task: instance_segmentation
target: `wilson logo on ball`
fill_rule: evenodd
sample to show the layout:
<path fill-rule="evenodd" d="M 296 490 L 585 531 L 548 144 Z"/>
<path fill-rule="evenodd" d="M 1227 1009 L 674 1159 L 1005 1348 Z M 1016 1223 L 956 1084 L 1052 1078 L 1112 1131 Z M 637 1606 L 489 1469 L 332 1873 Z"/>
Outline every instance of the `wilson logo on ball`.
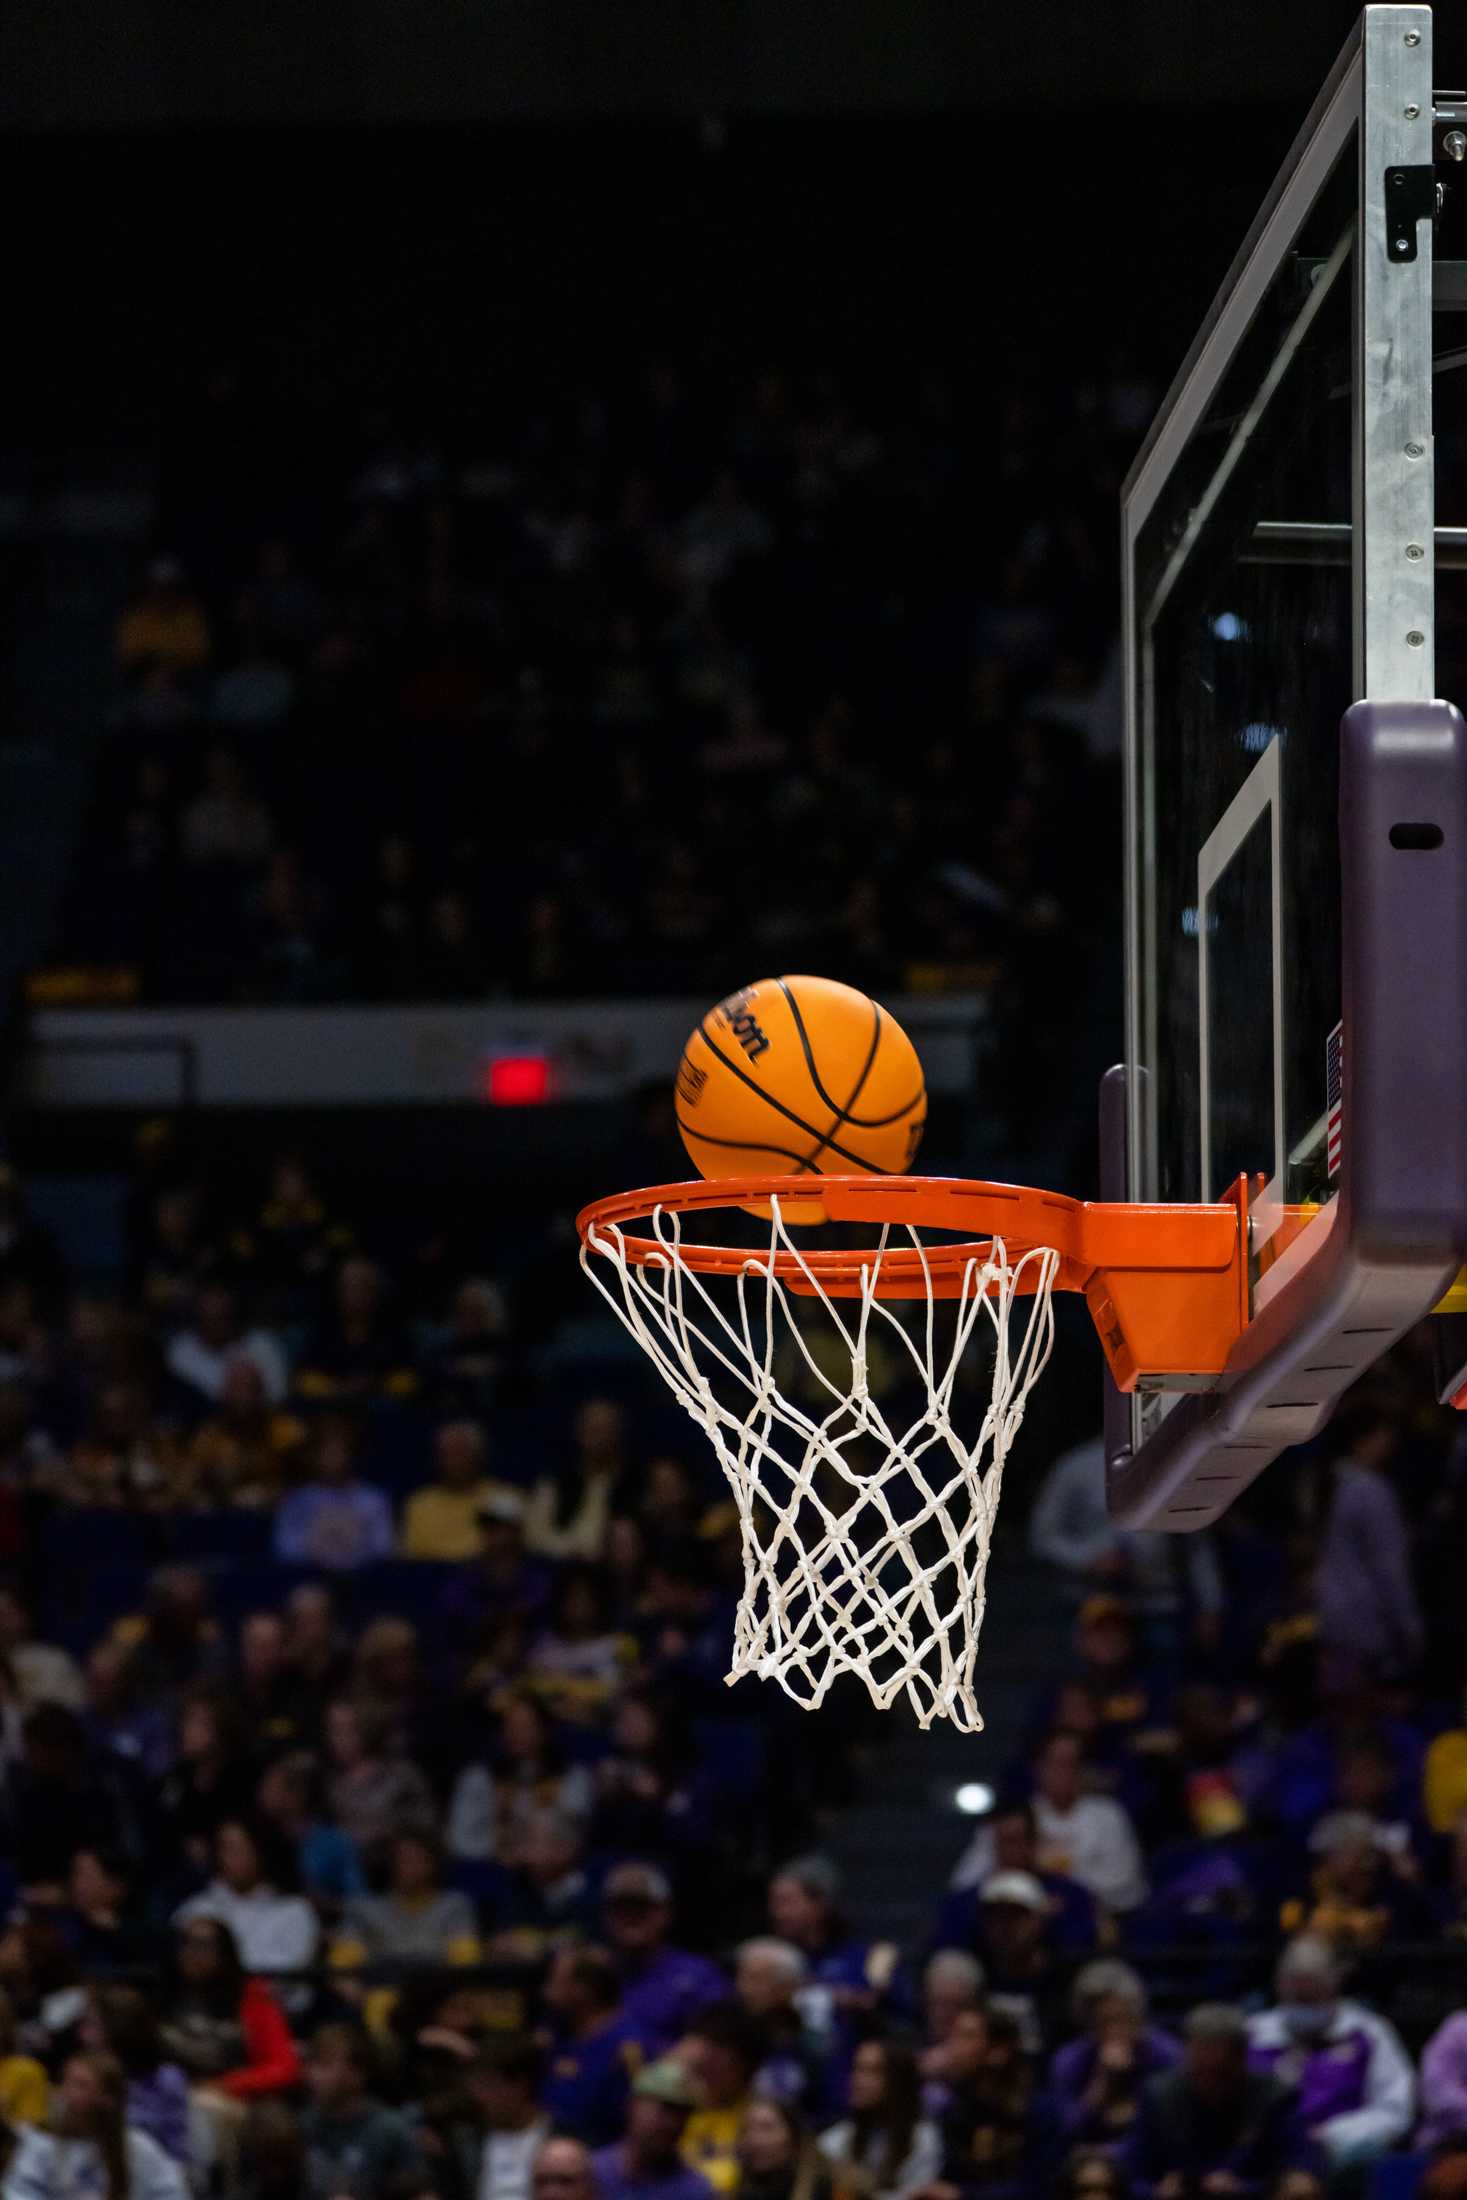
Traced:
<path fill-rule="evenodd" d="M 747 991 L 731 995 L 720 1007 L 719 1015 L 733 1033 L 750 1061 L 756 1060 L 769 1049 L 770 1041 L 748 1005 L 751 996 Z"/>

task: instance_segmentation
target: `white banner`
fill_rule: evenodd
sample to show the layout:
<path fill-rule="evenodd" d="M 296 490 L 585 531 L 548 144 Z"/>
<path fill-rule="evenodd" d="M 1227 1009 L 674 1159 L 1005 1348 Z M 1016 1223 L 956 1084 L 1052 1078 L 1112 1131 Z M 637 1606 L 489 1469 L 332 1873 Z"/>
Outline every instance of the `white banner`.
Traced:
<path fill-rule="evenodd" d="M 195 1103 L 208 1106 L 460 1105 L 491 1101 L 492 1083 L 511 1093 L 526 1083 L 494 1067 L 507 1061 L 544 1061 L 549 1101 L 586 1102 L 618 1098 L 658 1078 L 672 1079 L 685 1040 L 708 1004 L 674 999 L 520 1005 L 351 1007 L 266 1009 L 50 1009 L 32 1013 L 20 1084 L 23 1101 L 40 1108 L 166 1109 Z M 920 1051 L 930 1091 L 944 1095 L 969 1091 L 988 1019 L 988 1002 L 980 995 L 895 997 L 886 1003 Z"/>

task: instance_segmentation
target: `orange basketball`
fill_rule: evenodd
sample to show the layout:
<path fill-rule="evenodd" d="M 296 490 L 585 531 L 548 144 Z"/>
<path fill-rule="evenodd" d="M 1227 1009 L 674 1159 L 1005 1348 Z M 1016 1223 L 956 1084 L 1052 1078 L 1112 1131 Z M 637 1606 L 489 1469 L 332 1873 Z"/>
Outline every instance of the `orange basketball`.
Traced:
<path fill-rule="evenodd" d="M 898 1023 L 873 1000 L 851 987 L 819 977 L 795 976 L 762 980 L 729 996 L 703 1018 L 685 1046 L 676 1081 L 677 1116 L 684 1143 L 701 1174 L 710 1180 L 770 1174 L 894 1174 L 910 1168 L 927 1118 L 925 1083 L 916 1050 Z M 824 1218 L 818 1200 L 782 1209 L 786 1220 L 806 1223 Z"/>

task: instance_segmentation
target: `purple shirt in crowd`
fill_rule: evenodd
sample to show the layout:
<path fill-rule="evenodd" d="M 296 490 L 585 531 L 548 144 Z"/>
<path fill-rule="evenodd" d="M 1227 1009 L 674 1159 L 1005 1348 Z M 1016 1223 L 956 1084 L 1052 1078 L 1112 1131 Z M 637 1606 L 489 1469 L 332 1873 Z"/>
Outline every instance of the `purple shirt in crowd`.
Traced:
<path fill-rule="evenodd" d="M 730 1990 L 726 1974 L 707 1957 L 674 1948 L 663 1948 L 643 1968 L 625 1972 L 621 2016 L 627 2026 L 652 2045 L 665 2045 L 680 2037 L 694 2017 L 711 2004 L 726 1999 Z"/>
<path fill-rule="evenodd" d="M 713 2187 L 701 2173 L 675 2160 L 661 2176 L 635 2172 L 629 2164 L 625 2144 L 618 2143 L 594 2154 L 592 2166 L 599 2200 L 713 2200 Z"/>
<path fill-rule="evenodd" d="M 1427 2150 L 1467 2139 L 1467 2009 L 1449 2016 L 1428 2042 L 1422 2054 L 1420 2094 L 1421 2120 L 1416 2144 Z"/>
<path fill-rule="evenodd" d="M 189 2116 L 190 2090 L 184 2071 L 176 2063 L 160 2063 L 150 2074 L 129 2081 L 125 2116 L 129 2126 L 143 2131 L 175 2161 L 188 2166 L 192 2152 Z"/>

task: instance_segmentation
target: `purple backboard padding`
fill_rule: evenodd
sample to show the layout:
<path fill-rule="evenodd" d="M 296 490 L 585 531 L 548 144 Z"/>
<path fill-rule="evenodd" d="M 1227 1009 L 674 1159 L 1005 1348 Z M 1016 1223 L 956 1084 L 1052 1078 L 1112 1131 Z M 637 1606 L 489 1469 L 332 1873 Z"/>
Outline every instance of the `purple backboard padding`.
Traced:
<path fill-rule="evenodd" d="M 1246 1328 L 1215 1391 L 1185 1397 L 1137 1450 L 1131 1449 L 1131 1410 L 1107 1380 L 1107 1489 L 1111 1515 L 1127 1526 L 1191 1530 L 1208 1526 L 1280 1451 L 1317 1433 L 1342 1393 L 1440 1298 L 1467 1252 L 1467 725 L 1451 704 L 1363 702 L 1353 705 L 1341 723 L 1340 820 L 1344 1032 L 1344 1149 L 1334 1223 L 1312 1257 Z M 1102 1165 L 1106 1197 L 1124 1177 L 1124 1145 L 1117 1149 L 1116 1105 L 1127 1071 L 1111 1071 L 1102 1087 Z M 1392 845 L 1392 827 L 1417 827 L 1407 840 L 1442 838 L 1434 847 Z"/>

